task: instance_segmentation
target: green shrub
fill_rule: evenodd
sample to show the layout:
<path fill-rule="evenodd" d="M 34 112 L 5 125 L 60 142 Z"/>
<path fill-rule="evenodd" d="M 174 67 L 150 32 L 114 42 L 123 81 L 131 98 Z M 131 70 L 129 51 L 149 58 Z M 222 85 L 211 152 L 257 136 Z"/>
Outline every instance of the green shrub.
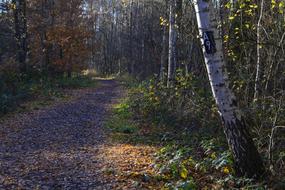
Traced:
<path fill-rule="evenodd" d="M 179 70 L 176 76 L 175 84 L 173 87 L 167 88 L 163 82 L 161 82 L 155 78 L 144 82 L 130 89 L 130 104 L 132 109 L 136 114 L 156 123 L 161 123 L 169 125 L 178 125 L 189 126 L 193 125 L 200 126 L 217 125 L 218 119 L 215 105 L 210 92 L 207 88 L 203 88 L 204 84 L 191 75 L 184 76 Z"/>

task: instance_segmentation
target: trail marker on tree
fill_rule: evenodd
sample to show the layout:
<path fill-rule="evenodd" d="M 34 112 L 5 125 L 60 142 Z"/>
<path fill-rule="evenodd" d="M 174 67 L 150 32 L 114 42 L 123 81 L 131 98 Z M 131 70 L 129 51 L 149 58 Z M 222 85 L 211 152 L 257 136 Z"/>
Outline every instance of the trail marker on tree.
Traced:
<path fill-rule="evenodd" d="M 204 43 L 205 49 L 207 54 L 212 54 L 216 53 L 217 50 L 216 47 L 214 36 L 214 32 L 212 31 L 204 31 L 203 34 Z"/>

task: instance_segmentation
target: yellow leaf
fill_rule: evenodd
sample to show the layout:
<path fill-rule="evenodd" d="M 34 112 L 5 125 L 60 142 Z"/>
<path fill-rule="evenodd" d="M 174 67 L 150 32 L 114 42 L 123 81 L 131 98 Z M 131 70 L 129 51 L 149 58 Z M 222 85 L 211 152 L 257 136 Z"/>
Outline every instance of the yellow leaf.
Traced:
<path fill-rule="evenodd" d="M 186 179 L 188 175 L 188 171 L 184 166 L 181 170 L 180 174 L 181 178 Z"/>
<path fill-rule="evenodd" d="M 235 17 L 234 16 L 230 16 L 229 19 L 229 20 L 233 20 Z"/>
<path fill-rule="evenodd" d="M 240 5 L 240 9 L 243 9 L 245 7 L 245 3 L 243 3 Z"/>
<path fill-rule="evenodd" d="M 12 4 L 8 4 L 8 7 L 13 10 L 17 9 L 16 8 L 16 4 L 14 3 L 10 3 Z"/>
<path fill-rule="evenodd" d="M 271 0 L 272 8 L 273 10 L 275 8 L 276 4 L 276 0 Z"/>
<path fill-rule="evenodd" d="M 225 43 L 228 42 L 229 38 L 229 35 L 225 35 L 224 37 L 224 41 Z"/>
<path fill-rule="evenodd" d="M 230 173 L 230 171 L 228 167 L 224 167 L 223 169 L 223 173 L 228 174 Z"/>
<path fill-rule="evenodd" d="M 225 6 L 225 8 L 230 9 L 231 7 L 231 2 L 228 2 Z"/>
<path fill-rule="evenodd" d="M 214 152 L 209 156 L 213 159 L 214 159 L 218 158 L 216 157 L 216 153 Z"/>
<path fill-rule="evenodd" d="M 255 4 L 251 5 L 248 7 L 255 9 L 259 7 Z"/>

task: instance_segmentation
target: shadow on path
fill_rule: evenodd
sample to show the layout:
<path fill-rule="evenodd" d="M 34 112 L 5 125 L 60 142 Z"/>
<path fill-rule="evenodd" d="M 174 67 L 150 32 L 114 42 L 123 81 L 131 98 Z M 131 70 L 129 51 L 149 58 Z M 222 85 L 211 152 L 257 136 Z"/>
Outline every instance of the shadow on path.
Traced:
<path fill-rule="evenodd" d="M 109 113 L 111 105 L 116 102 L 121 95 L 122 90 L 115 80 L 100 80 L 100 88 L 92 89 L 78 90 L 76 98 L 69 102 L 56 105 L 33 112 L 20 114 L 1 123 L 0 124 L 0 142 L 0 189 L 108 189 L 108 185 L 100 179 L 100 162 L 97 158 L 100 147 L 104 142 L 104 133 L 102 129 L 102 123 Z"/>

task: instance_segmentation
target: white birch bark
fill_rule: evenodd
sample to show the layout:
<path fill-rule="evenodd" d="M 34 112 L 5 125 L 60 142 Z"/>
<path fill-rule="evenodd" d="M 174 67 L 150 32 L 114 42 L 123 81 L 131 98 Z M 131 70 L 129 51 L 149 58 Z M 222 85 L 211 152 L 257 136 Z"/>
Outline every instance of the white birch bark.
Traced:
<path fill-rule="evenodd" d="M 261 53 L 260 55 L 261 48 L 261 44 L 260 46 L 261 40 L 261 30 L 262 28 L 261 23 L 263 15 L 264 4 L 264 0 L 262 0 L 261 3 L 260 14 L 257 26 L 257 57 L 256 70 L 255 87 L 254 100 L 257 100 L 259 97 L 261 85 Z"/>
<path fill-rule="evenodd" d="M 210 83 L 215 100 L 224 125 L 224 130 L 235 160 L 236 167 L 235 167 L 237 174 L 252 177 L 258 177 L 264 173 L 264 169 L 263 164 L 255 146 L 248 132 L 247 125 L 238 108 L 235 96 L 234 96 L 229 87 L 229 79 L 226 70 L 221 38 L 218 29 L 218 25 L 217 16 L 214 14 L 213 7 L 209 0 L 194 0 L 194 3 L 201 41 L 203 46 L 204 57 Z"/>
<path fill-rule="evenodd" d="M 229 83 L 227 74 L 225 70 L 225 65 L 224 56 L 222 50 L 222 42 L 221 38 L 217 29 L 217 24 L 216 19 L 214 15 L 210 15 L 209 8 L 209 4 L 204 1 L 200 0 L 196 0 L 195 7 L 201 42 L 204 48 L 203 49 L 204 57 L 212 90 L 212 92 L 219 108 L 220 114 L 224 117 L 225 122 L 229 122 L 234 121 L 236 117 L 241 118 L 239 111 L 236 106 L 233 105 L 235 98 L 229 88 Z M 211 37 L 203 33 L 208 31 L 213 32 L 214 37 L 215 41 L 215 53 L 210 54 L 206 53 L 205 45 L 210 48 L 210 40 L 207 40 L 206 45 L 204 39 Z M 211 22 L 210 17 L 212 20 Z"/>
<path fill-rule="evenodd" d="M 177 36 L 176 18 L 176 0 L 170 0 L 170 6 L 169 25 L 169 46 L 168 65 L 168 74 L 167 87 L 173 86 L 172 85 L 175 75 L 176 63 L 176 50 Z"/>

